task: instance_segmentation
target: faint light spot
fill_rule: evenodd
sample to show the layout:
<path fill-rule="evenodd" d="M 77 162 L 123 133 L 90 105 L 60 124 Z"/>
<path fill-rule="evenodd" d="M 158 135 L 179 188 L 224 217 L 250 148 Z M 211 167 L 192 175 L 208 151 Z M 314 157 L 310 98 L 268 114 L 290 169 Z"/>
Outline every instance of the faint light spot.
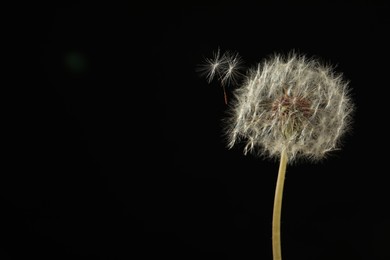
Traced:
<path fill-rule="evenodd" d="M 65 66 L 67 70 L 73 73 L 77 73 L 78 74 L 83 73 L 85 72 L 87 67 L 87 63 L 85 58 L 83 54 L 76 52 L 70 52 L 65 55 Z"/>

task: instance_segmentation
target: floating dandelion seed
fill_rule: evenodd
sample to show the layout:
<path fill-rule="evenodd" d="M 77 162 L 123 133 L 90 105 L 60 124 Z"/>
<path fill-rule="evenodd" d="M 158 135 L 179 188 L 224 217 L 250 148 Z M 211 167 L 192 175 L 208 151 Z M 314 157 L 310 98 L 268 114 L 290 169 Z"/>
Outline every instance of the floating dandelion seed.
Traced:
<path fill-rule="evenodd" d="M 237 84 L 237 80 L 241 75 L 240 70 L 242 62 L 241 57 L 237 54 L 239 53 L 231 52 L 226 52 L 223 56 L 223 61 L 221 71 L 221 83 L 224 87 L 224 85 L 228 85 Z"/>
<path fill-rule="evenodd" d="M 220 53 L 220 49 L 213 53 L 213 58 L 205 58 L 205 63 L 200 66 L 199 70 L 206 78 L 209 84 L 216 76 L 220 80 L 223 90 L 225 105 L 228 101 L 227 99 L 226 86 L 233 84 L 237 84 L 237 79 L 242 75 L 239 71 L 242 61 L 238 53 L 234 52 L 225 52 L 222 56 Z"/>
<path fill-rule="evenodd" d="M 205 73 L 206 73 L 206 77 L 209 83 L 213 80 L 216 75 L 218 75 L 219 78 L 220 76 L 220 71 L 221 65 L 225 63 L 224 59 L 220 55 L 220 50 L 218 49 L 217 51 L 213 53 L 213 58 L 209 59 L 210 58 L 206 58 L 206 63 L 201 67 L 204 67 L 199 70 Z"/>
<path fill-rule="evenodd" d="M 235 144 L 241 142 L 245 142 L 244 153 L 252 152 L 257 155 L 280 158 L 280 163 L 274 201 L 272 239 L 274 260 L 281 260 L 280 225 L 281 209 L 284 181 L 287 163 L 300 158 L 308 158 L 316 161 L 324 158 L 327 153 L 338 148 L 341 136 L 348 130 L 350 124 L 354 106 L 349 96 L 348 82 L 343 79 L 341 74 L 335 73 L 331 67 L 322 65 L 317 59 L 309 59 L 302 55 L 291 53 L 286 56 L 276 55 L 258 64 L 257 68 L 250 70 L 243 84 L 235 90 L 229 116 L 226 121 L 226 134 L 228 138 L 228 147 L 232 148 Z M 218 62 L 210 63 L 218 66 L 209 70 L 209 75 L 214 77 L 215 69 L 219 68 L 218 74 L 222 84 L 238 75 L 233 72 L 237 65 L 235 61 L 236 55 L 225 55 L 220 58 L 218 50 Z"/>

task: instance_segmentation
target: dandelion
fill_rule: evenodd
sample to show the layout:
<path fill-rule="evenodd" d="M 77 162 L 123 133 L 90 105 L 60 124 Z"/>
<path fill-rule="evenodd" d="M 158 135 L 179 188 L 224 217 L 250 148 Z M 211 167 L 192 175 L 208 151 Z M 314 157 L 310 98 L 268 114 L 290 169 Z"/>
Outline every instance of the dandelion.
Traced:
<path fill-rule="evenodd" d="M 307 158 L 316 161 L 322 159 L 330 152 L 339 148 L 341 136 L 349 129 L 354 105 L 349 95 L 348 82 L 344 80 L 341 73 L 335 73 L 333 67 L 322 65 L 319 60 L 313 59 L 292 52 L 285 56 L 276 54 L 260 63 L 256 68 L 249 71 L 243 84 L 234 91 L 234 98 L 230 107 L 229 116 L 226 121 L 226 134 L 228 138 L 228 147 L 232 148 L 236 143 L 244 142 L 244 154 L 250 152 L 256 155 L 280 159 L 279 168 L 274 200 L 272 239 L 274 260 L 281 260 L 280 223 L 283 188 L 287 164 L 301 158 Z M 229 76 L 230 72 L 226 71 L 224 75 Z"/>

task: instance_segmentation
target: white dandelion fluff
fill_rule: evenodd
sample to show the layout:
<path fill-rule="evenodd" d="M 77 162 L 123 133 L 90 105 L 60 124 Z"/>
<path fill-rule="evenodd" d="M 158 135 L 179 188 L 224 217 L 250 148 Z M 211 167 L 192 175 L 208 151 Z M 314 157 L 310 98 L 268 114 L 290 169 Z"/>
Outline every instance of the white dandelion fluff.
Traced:
<path fill-rule="evenodd" d="M 228 85 L 237 84 L 238 82 L 237 83 L 238 78 L 242 75 L 240 72 L 242 61 L 241 57 L 235 52 L 226 52 L 223 56 L 223 63 L 221 63 L 222 66 L 221 71 L 221 75 L 220 79 L 222 85 Z"/>
<path fill-rule="evenodd" d="M 344 134 L 350 124 L 353 105 L 349 97 L 348 82 L 342 78 L 342 74 L 336 74 L 331 67 L 322 65 L 318 60 L 311 59 L 291 53 L 287 56 L 276 55 L 258 65 L 256 69 L 250 71 L 243 85 L 235 91 L 226 129 L 229 141 L 229 148 L 233 147 L 237 142 L 245 141 L 244 153 L 251 152 L 262 155 L 267 155 L 272 157 L 279 156 L 284 149 L 290 161 L 298 157 L 303 156 L 314 159 L 322 159 L 327 152 L 338 148 L 340 136 Z"/>
<path fill-rule="evenodd" d="M 223 89 L 225 104 L 227 104 L 227 98 L 226 87 L 233 84 L 237 84 L 237 79 L 243 75 L 240 72 L 242 61 L 241 57 L 235 52 L 228 51 L 221 55 L 220 52 L 219 47 L 216 52 L 213 53 L 213 58 L 205 58 L 205 63 L 200 66 L 198 70 L 201 74 L 205 76 L 209 84 L 216 77 L 221 83 Z"/>
<path fill-rule="evenodd" d="M 220 55 L 220 49 L 218 48 L 216 52 L 213 53 L 213 57 L 211 58 L 206 58 L 205 60 L 205 64 L 203 64 L 199 70 L 201 72 L 206 75 L 207 81 L 210 83 L 214 78 L 217 75 L 219 79 L 220 75 L 221 75 L 220 70 L 222 66 L 225 62 L 224 58 Z"/>

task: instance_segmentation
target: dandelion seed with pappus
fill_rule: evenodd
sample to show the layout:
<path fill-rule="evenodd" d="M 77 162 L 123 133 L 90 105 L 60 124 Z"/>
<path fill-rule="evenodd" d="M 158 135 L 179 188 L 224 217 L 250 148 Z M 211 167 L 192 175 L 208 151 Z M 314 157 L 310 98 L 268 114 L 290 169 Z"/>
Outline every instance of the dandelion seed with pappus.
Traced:
<path fill-rule="evenodd" d="M 332 67 L 323 65 L 318 59 L 310 58 L 292 52 L 285 56 L 276 54 L 260 63 L 245 76 L 244 81 L 233 93 L 234 97 L 229 106 L 229 117 L 225 119 L 226 124 L 225 133 L 228 138 L 228 147 L 232 148 L 235 144 L 244 142 L 244 154 L 250 152 L 256 155 L 280 159 L 279 169 L 274 201 L 272 239 L 274 260 L 281 260 L 280 217 L 284 182 L 287 164 L 301 158 L 306 158 L 317 161 L 323 158 L 331 151 L 339 149 L 341 137 L 346 133 L 350 126 L 354 106 L 350 97 L 348 83 L 341 73 L 336 73 Z M 218 75 L 223 75 L 219 80 L 226 81 L 229 76 L 234 74 L 220 63 L 208 73 L 209 80 L 213 77 L 218 67 Z M 224 56 L 223 62 L 227 64 L 235 64 L 230 56 Z"/>
<path fill-rule="evenodd" d="M 209 83 L 216 77 L 217 77 L 220 82 L 223 89 L 224 101 L 226 105 L 228 102 L 226 90 L 226 86 L 234 84 L 237 84 L 237 78 L 243 75 L 239 71 L 242 61 L 240 56 L 235 52 L 225 52 L 222 56 L 220 53 L 220 49 L 213 53 L 213 58 L 205 58 L 205 64 L 202 64 L 199 68 L 199 72 L 204 75 Z"/>

